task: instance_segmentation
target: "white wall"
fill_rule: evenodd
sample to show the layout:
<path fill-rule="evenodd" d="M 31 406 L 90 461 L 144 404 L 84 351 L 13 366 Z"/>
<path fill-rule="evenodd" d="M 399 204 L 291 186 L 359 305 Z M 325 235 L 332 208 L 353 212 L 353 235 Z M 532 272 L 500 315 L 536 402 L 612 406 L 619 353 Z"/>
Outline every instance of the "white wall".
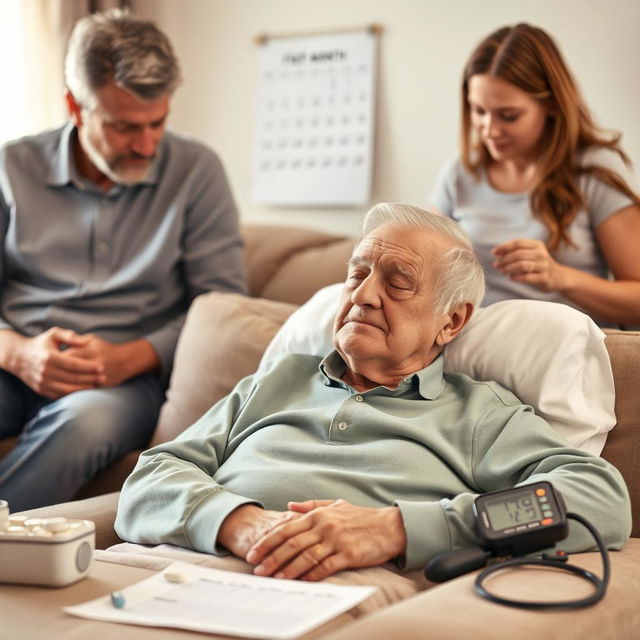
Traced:
<path fill-rule="evenodd" d="M 430 185 L 441 164 L 456 152 L 458 131 L 458 85 L 463 64 L 477 42 L 496 27 L 525 20 L 548 30 L 557 40 L 600 125 L 624 132 L 623 143 L 640 177 L 640 36 L 640 0 L 346 0 L 138 0 L 139 14 L 154 18 L 170 37 L 182 62 L 184 82 L 174 98 L 171 127 L 204 140 L 222 155 L 244 221 L 274 222 L 356 233 L 363 209 L 274 209 L 251 204 L 251 179 L 258 57 L 258 48 L 252 41 L 257 34 L 305 31 L 380 23 L 384 30 L 380 39 L 375 160 L 372 203 L 386 200 L 425 205 Z"/>

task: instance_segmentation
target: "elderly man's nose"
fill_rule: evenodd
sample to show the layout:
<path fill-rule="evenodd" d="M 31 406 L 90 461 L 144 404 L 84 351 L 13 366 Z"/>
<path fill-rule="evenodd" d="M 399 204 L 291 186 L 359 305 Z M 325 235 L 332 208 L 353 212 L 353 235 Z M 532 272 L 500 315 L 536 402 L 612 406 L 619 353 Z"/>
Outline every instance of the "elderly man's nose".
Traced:
<path fill-rule="evenodd" d="M 372 306 L 377 307 L 380 303 L 380 295 L 378 289 L 378 285 L 372 276 L 367 276 L 352 293 L 352 302 L 358 306 Z"/>

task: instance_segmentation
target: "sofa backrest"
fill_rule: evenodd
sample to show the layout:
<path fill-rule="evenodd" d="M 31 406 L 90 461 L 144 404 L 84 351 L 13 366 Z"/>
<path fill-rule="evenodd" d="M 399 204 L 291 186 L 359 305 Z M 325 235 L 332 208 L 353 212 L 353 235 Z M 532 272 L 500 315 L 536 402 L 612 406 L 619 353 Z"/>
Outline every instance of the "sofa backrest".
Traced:
<path fill-rule="evenodd" d="M 615 407 L 617 422 L 616 426 L 609 434 L 601 456 L 618 468 L 624 477 L 631 496 L 633 523 L 632 537 L 640 537 L 640 331 L 607 330 L 605 344 L 610 354 L 616 391 Z"/>
<path fill-rule="evenodd" d="M 346 280 L 347 264 L 356 241 L 354 237 L 329 234 L 313 230 L 292 227 L 259 225 L 245 225 L 242 230 L 245 247 L 245 255 L 250 295 L 277 301 L 298 304 L 304 303 L 317 291 L 326 285 Z"/>

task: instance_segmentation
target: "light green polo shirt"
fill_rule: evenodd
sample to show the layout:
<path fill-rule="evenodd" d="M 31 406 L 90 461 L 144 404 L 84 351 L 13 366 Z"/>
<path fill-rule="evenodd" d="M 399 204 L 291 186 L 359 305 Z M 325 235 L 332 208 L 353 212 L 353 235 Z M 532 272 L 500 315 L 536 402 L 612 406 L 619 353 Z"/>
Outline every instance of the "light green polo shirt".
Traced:
<path fill-rule="evenodd" d="M 366 507 L 399 506 L 409 542 L 402 563 L 405 569 L 418 568 L 439 552 L 467 546 L 477 541 L 471 506 L 476 494 L 545 479 L 551 481 L 564 497 L 568 507 L 595 523 L 610 546 L 620 548 L 630 533 L 630 505 L 627 491 L 619 472 L 602 459 L 571 448 L 548 424 L 499 385 L 489 382 L 476 382 L 464 375 L 443 375 L 443 357 L 403 381 L 395 390 L 380 386 L 360 393 L 341 380 L 346 365 L 335 351 L 324 359 L 305 355 L 290 355 L 270 363 L 262 372 L 241 381 L 234 390 L 175 440 L 145 452 L 122 490 L 115 531 L 124 539 L 142 543 L 170 543 L 210 553 L 225 553 L 216 543 L 218 528 L 231 511 L 244 503 L 256 503 L 268 509 L 285 510 L 288 500 L 341 499 Z M 563 548 L 573 552 L 593 545 L 588 533 L 575 528 Z"/>

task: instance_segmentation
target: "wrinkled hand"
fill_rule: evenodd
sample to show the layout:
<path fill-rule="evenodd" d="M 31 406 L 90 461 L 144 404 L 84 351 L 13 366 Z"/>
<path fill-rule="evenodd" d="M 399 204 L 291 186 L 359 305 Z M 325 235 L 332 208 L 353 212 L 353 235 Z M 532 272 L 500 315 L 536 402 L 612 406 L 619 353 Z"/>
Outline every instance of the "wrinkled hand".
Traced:
<path fill-rule="evenodd" d="M 237 508 L 226 517 L 219 530 L 218 537 L 218 542 L 236 556 L 245 560 L 249 551 L 255 543 L 266 535 L 275 527 L 300 516 L 292 511 L 282 512 L 267 510 L 252 504 L 247 504 Z"/>
<path fill-rule="evenodd" d="M 554 260 L 549 253 L 547 248 L 543 242 L 536 240 L 518 238 L 494 247 L 492 254 L 496 257 L 492 266 L 514 281 L 529 284 L 543 291 L 561 291 L 565 286 L 567 268 Z"/>
<path fill-rule="evenodd" d="M 37 336 L 25 339 L 18 355 L 15 372 L 20 379 L 38 394 L 51 399 L 55 399 L 76 391 L 100 386 L 105 380 L 103 367 L 97 359 L 82 355 L 89 341 L 88 336 L 81 336 L 72 331 L 54 327 Z"/>
<path fill-rule="evenodd" d="M 129 377 L 128 373 L 125 367 L 127 363 L 123 344 L 114 344 L 103 339 L 94 334 L 84 334 L 82 343 L 68 347 L 69 355 L 88 361 L 96 363 L 102 373 L 101 381 L 99 386 L 107 387 L 116 386 Z"/>
<path fill-rule="evenodd" d="M 289 503 L 288 508 L 302 516 L 277 526 L 255 543 L 247 555 L 247 561 L 257 565 L 253 571 L 257 575 L 291 579 L 300 578 L 311 581 L 317 581 L 344 569 L 378 565 L 404 553 L 406 548 L 406 538 L 399 507 L 373 508 L 360 507 L 341 500 L 313 500 L 299 503 Z"/>

